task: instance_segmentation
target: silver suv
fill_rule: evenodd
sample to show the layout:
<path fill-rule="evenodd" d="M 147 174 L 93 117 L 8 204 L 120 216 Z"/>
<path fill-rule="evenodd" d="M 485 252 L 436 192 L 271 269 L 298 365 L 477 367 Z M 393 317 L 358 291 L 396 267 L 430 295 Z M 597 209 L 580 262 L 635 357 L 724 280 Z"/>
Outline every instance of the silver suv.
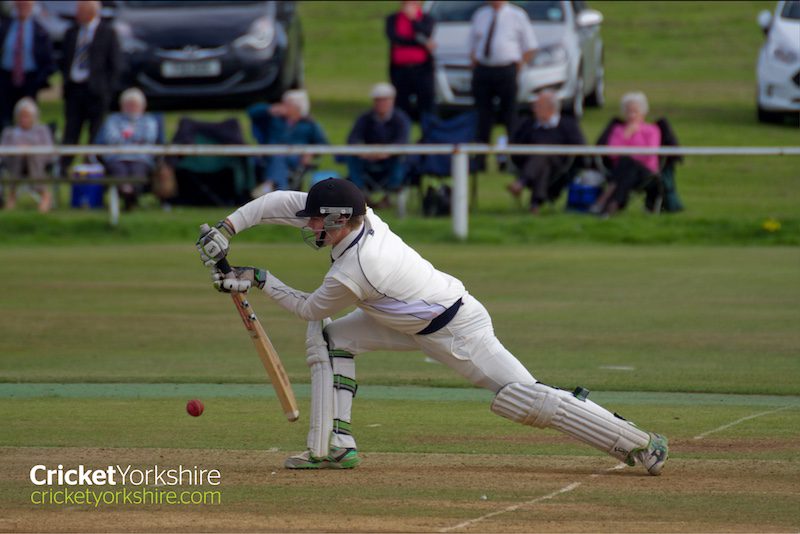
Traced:
<path fill-rule="evenodd" d="M 537 53 L 530 63 L 525 65 L 519 75 L 518 103 L 526 105 L 535 100 L 537 92 L 546 89 L 554 90 L 563 103 L 564 109 L 579 117 L 583 114 L 584 104 L 599 107 L 604 103 L 603 43 L 600 35 L 601 13 L 588 8 L 585 1 L 545 0 L 541 1 L 513 1 L 527 12 L 538 44 Z M 433 37 L 437 45 L 434 53 L 437 102 L 444 107 L 472 106 L 473 102 L 471 91 L 470 47 L 469 38 L 471 16 L 485 1 L 427 1 L 423 9 L 437 21 Z"/>

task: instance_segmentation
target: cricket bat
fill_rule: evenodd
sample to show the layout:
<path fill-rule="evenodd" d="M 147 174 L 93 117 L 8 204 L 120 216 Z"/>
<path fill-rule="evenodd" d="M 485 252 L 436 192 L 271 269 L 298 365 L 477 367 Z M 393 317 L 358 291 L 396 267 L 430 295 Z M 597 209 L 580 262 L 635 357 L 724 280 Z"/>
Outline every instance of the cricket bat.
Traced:
<path fill-rule="evenodd" d="M 230 293 L 233 301 L 250 336 L 264 367 L 268 374 L 286 417 L 291 422 L 298 420 L 300 414 L 295 396 L 285 369 L 271 341 L 249 303 L 244 293 Z M 232 272 L 228 260 L 224 258 L 215 265 L 225 274 Z"/>

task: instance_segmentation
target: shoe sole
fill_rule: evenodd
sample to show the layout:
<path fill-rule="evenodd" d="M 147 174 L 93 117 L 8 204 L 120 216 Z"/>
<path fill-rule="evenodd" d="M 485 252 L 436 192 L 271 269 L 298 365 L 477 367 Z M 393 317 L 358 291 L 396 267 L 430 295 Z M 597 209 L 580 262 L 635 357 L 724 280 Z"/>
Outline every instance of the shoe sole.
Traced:
<path fill-rule="evenodd" d="M 356 467 L 360 464 L 360 458 L 356 458 L 342 462 L 329 462 L 329 466 L 325 466 L 330 469 L 352 469 Z"/>

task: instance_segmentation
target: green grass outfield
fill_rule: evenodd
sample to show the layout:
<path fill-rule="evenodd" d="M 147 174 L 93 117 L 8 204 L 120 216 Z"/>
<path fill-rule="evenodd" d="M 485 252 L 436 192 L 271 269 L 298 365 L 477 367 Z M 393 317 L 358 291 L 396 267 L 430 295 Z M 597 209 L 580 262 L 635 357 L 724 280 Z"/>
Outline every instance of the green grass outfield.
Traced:
<path fill-rule="evenodd" d="M 785 247 L 601 246 L 499 247 L 495 246 L 424 245 L 419 250 L 438 267 L 462 279 L 469 291 L 489 307 L 499 339 L 543 381 L 566 386 L 583 385 L 592 389 L 799 394 L 800 361 L 797 357 L 800 250 Z M 3 355 L 1 381 L 262 382 L 263 372 L 229 298 L 212 290 L 207 272 L 198 263 L 192 242 L 176 245 L 149 245 L 46 247 L 5 246 L 0 276 L 9 282 L 0 301 L 0 351 Z M 308 291 L 314 288 L 327 268 L 327 255 L 298 244 L 236 245 L 232 257 L 237 263 L 264 265 L 287 283 Z M 359 376 L 366 384 L 421 384 L 450 386 L 464 383 L 444 367 L 426 363 L 419 353 L 378 353 L 359 357 Z M 250 298 L 295 381 L 308 381 L 304 353 L 304 325 L 260 294 Z"/>

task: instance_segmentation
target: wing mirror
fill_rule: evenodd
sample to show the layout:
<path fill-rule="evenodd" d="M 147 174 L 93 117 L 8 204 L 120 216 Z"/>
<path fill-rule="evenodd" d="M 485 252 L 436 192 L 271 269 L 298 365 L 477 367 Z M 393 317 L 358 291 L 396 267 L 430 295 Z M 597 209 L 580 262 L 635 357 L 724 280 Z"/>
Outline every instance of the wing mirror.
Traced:
<path fill-rule="evenodd" d="M 762 10 L 757 17 L 757 21 L 762 30 L 765 35 L 768 33 L 771 26 L 772 20 L 772 15 L 770 11 L 766 10 Z"/>
<path fill-rule="evenodd" d="M 601 24 L 603 20 L 602 14 L 598 11 L 591 9 L 586 9 L 577 14 L 576 23 L 578 27 L 587 27 L 596 26 Z"/>

